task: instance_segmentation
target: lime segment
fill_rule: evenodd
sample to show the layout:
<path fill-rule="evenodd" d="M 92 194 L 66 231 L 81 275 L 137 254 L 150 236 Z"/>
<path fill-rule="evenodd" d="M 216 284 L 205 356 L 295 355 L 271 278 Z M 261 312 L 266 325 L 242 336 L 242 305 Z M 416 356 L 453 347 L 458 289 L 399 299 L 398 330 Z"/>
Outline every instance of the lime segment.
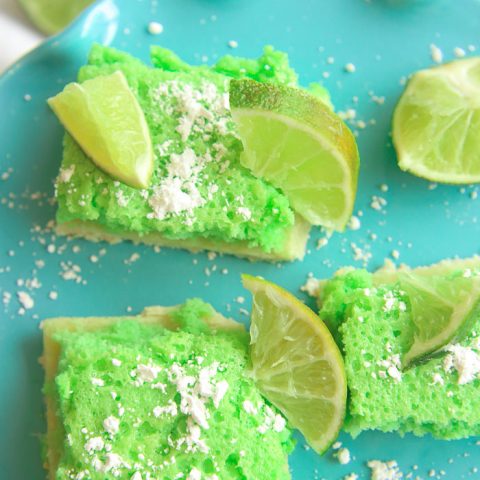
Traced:
<path fill-rule="evenodd" d="M 267 399 L 280 409 L 293 427 L 298 428 L 315 451 L 322 453 L 334 442 L 342 425 L 345 414 L 347 389 L 346 378 L 342 356 L 329 331 L 317 315 L 287 291 L 261 278 L 242 275 L 243 284 L 253 295 L 253 301 L 250 332 L 251 336 L 251 355 L 253 374 L 258 386 Z"/>
<path fill-rule="evenodd" d="M 251 170 L 254 175 L 268 180 L 287 195 L 294 209 L 310 223 L 338 230 L 344 229 L 352 213 L 356 193 L 359 164 L 358 150 L 352 133 L 336 114 L 318 98 L 300 89 L 249 80 L 231 80 L 230 85 L 230 103 L 233 117 L 237 125 L 245 150 L 241 159 L 242 164 Z"/>
<path fill-rule="evenodd" d="M 411 79 L 396 108 L 393 121 L 393 138 L 398 157 L 399 168 L 432 181 L 455 184 L 480 182 L 480 138 L 478 134 L 480 127 L 480 57 L 456 61 L 437 67 L 417 72 Z"/>
<path fill-rule="evenodd" d="M 409 297 L 415 329 L 414 341 L 410 349 L 404 356 L 403 363 L 407 365 L 440 350 L 453 341 L 460 341 L 470 330 L 471 325 L 478 316 L 480 309 L 480 277 L 464 277 L 459 274 L 455 277 L 435 276 L 426 277 L 412 273 L 399 273 L 399 284 Z"/>
<path fill-rule="evenodd" d="M 56 33 L 65 27 L 84 9 L 94 1 L 92 0 L 20 0 L 21 4 L 30 18 L 33 24 L 40 30 L 46 34 L 50 35 Z"/>
<path fill-rule="evenodd" d="M 96 165 L 114 178 L 136 188 L 148 188 L 153 169 L 153 150 L 148 127 L 142 110 L 135 96 L 130 89 L 123 73 L 118 71 L 110 75 L 97 77 L 81 84 L 75 83 L 68 84 L 62 92 L 47 101 L 66 129 Z"/>

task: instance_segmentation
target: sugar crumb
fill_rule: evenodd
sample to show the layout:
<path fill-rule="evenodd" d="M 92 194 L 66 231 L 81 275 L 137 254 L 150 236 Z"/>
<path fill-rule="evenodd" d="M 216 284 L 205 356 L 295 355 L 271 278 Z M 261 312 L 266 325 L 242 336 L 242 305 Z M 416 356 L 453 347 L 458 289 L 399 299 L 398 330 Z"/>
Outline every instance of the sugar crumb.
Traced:
<path fill-rule="evenodd" d="M 34 301 L 32 298 L 27 292 L 23 291 L 18 291 L 17 293 L 17 297 L 19 302 L 23 308 L 23 309 L 28 310 L 33 308 L 34 306 Z"/>
<path fill-rule="evenodd" d="M 346 72 L 350 73 L 354 73 L 356 70 L 356 66 L 352 63 L 347 63 L 344 68 Z"/>
<path fill-rule="evenodd" d="M 149 34 L 150 33 L 152 35 L 158 35 L 162 33 L 163 33 L 164 29 L 163 25 L 158 22 L 153 21 L 149 23 L 147 29 Z"/>
<path fill-rule="evenodd" d="M 430 43 L 430 53 L 431 57 L 434 62 L 439 64 L 442 63 L 443 59 L 443 53 L 441 49 L 439 47 L 432 43 L 431 45 Z"/>
<path fill-rule="evenodd" d="M 300 287 L 301 292 L 305 292 L 311 297 L 317 298 L 315 297 L 317 297 L 319 293 L 320 281 L 319 279 L 313 277 L 313 273 L 309 272 L 306 282 Z"/>

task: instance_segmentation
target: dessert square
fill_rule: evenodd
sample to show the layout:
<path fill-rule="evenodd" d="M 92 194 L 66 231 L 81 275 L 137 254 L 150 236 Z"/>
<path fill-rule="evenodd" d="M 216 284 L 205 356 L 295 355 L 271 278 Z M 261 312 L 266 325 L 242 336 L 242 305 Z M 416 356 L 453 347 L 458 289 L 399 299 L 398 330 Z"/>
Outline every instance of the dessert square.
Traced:
<path fill-rule="evenodd" d="M 154 149 L 154 171 L 150 187 L 142 190 L 130 187 L 109 177 L 90 160 L 69 134 L 65 135 L 62 165 L 56 183 L 58 233 L 114 242 L 124 240 L 196 251 L 206 249 L 254 258 L 277 260 L 290 260 L 303 258 L 310 225 L 294 212 L 287 197 L 268 182 L 256 177 L 239 163 L 243 148 L 229 111 L 228 92 L 228 79 L 248 77 L 263 82 L 274 82 L 286 85 L 297 85 L 297 76 L 289 65 L 287 55 L 268 46 L 258 60 L 245 59 L 228 56 L 221 59 L 213 67 L 188 65 L 170 51 L 159 47 L 151 48 L 153 68 L 129 55 L 111 48 L 96 45 L 92 48 L 87 65 L 81 68 L 78 77 L 79 82 L 118 71 L 123 72 L 145 115 Z"/>
<path fill-rule="evenodd" d="M 480 434 L 480 339 L 480 316 L 477 312 L 474 326 L 464 339 L 449 346 L 445 350 L 408 367 L 402 366 L 402 358 L 412 344 L 415 326 L 413 321 L 410 300 L 398 282 L 398 271 L 388 267 L 374 274 L 361 270 L 347 269 L 322 286 L 320 297 L 320 316 L 329 326 L 343 349 L 349 389 L 348 414 L 343 428 L 354 436 L 365 430 L 398 431 L 402 434 L 409 432 L 419 435 L 429 434 L 442 439 L 456 439 Z M 439 275 L 448 279 L 460 275 L 469 276 L 478 275 L 480 264 L 478 257 L 465 260 L 449 261 L 413 270 L 417 274 L 427 278 Z"/>
<path fill-rule="evenodd" d="M 173 308 L 150 307 L 137 317 L 81 318 L 58 318 L 43 321 L 44 343 L 43 364 L 46 372 L 45 393 L 47 405 L 48 432 L 46 437 L 47 465 L 50 479 L 106 479 L 121 478 L 137 480 L 171 479 L 210 480 L 246 478 L 290 479 L 287 456 L 294 446 L 290 431 L 283 416 L 261 396 L 248 372 L 248 335 L 243 326 L 216 313 L 211 306 L 197 299 Z"/>

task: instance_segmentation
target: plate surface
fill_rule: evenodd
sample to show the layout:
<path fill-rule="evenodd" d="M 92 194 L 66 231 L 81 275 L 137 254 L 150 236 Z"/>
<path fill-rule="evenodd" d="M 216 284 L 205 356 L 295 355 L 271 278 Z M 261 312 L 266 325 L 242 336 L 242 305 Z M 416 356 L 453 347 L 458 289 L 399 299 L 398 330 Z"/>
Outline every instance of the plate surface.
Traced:
<path fill-rule="evenodd" d="M 478 252 L 479 233 L 477 187 L 432 186 L 427 182 L 404 173 L 397 168 L 389 134 L 391 116 L 405 77 L 417 69 L 431 65 L 430 43 L 442 48 L 446 60 L 453 58 L 453 48 L 479 47 L 480 2 L 475 0 L 449 1 L 313 0 L 214 1 L 210 0 L 104 0 L 87 11 L 75 24 L 19 61 L 0 80 L 0 285 L 4 303 L 0 303 L 0 480 L 43 479 L 39 437 L 43 431 L 42 372 L 37 360 L 41 352 L 40 320 L 57 315 L 109 315 L 141 310 L 145 305 L 181 303 L 186 297 L 200 296 L 220 311 L 246 323 L 248 318 L 239 310 L 250 306 L 233 300 L 246 293 L 240 283 L 239 273 L 259 274 L 299 294 L 308 273 L 325 278 L 342 265 L 377 267 L 397 249 L 400 261 L 416 266 L 456 255 L 469 256 Z M 111 44 L 147 60 L 149 45 L 156 43 L 173 49 L 190 63 L 212 62 L 225 53 L 256 57 L 266 43 L 287 51 L 303 85 L 323 79 L 338 110 L 354 109 L 367 128 L 357 128 L 362 164 L 356 209 L 362 228 L 333 236 L 326 247 L 314 248 L 324 233 L 314 229 L 306 261 L 279 266 L 265 263 L 251 263 L 226 256 L 214 258 L 164 249 L 158 254 L 149 248 L 127 244 L 108 246 L 56 238 L 45 227 L 54 216 L 53 183 L 60 162 L 62 130 L 44 100 L 73 80 L 93 41 Z M 369 432 L 354 440 L 343 434 L 341 440 L 354 457 L 348 465 L 339 465 L 330 452 L 321 458 L 305 448 L 301 437 L 290 462 L 294 479 L 339 479 L 352 472 L 369 479 L 365 462 L 370 459 L 397 460 L 403 472 L 426 478 L 433 468 L 435 477 L 455 479 L 474 477 L 479 455 L 475 439 L 453 442 Z M 35 305 L 22 315 L 17 297 L 18 291 L 29 291 Z M 146 31 L 151 20 L 162 22 L 165 31 L 155 38 Z M 371 207 L 375 195 L 387 201 L 379 210 Z M 65 280 L 61 274 L 77 268 L 73 280 Z M 347 73 L 343 67 L 350 62 L 356 66 L 356 73 Z M 228 48 L 228 41 L 237 40 L 238 49 Z M 58 300 L 51 300 L 48 294 L 58 292 Z"/>

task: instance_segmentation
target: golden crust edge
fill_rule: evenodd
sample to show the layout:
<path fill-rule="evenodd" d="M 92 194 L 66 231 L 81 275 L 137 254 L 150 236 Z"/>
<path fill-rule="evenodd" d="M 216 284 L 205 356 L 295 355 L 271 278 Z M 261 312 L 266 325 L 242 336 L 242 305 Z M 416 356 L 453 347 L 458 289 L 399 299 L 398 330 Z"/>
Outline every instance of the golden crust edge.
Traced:
<path fill-rule="evenodd" d="M 268 253 L 257 247 L 249 247 L 246 242 L 222 242 L 198 237 L 189 239 L 170 239 L 157 232 L 140 235 L 135 232 L 113 232 L 94 221 L 73 220 L 56 224 L 56 233 L 60 235 L 84 238 L 93 242 L 103 241 L 114 244 L 127 240 L 136 244 L 140 243 L 153 246 L 183 249 L 196 253 L 205 250 L 234 255 L 241 258 L 245 258 L 254 261 L 260 260 L 275 261 L 287 261 L 302 260 L 305 253 L 311 225 L 297 214 L 294 226 L 289 230 L 284 247 L 281 251 Z"/>

